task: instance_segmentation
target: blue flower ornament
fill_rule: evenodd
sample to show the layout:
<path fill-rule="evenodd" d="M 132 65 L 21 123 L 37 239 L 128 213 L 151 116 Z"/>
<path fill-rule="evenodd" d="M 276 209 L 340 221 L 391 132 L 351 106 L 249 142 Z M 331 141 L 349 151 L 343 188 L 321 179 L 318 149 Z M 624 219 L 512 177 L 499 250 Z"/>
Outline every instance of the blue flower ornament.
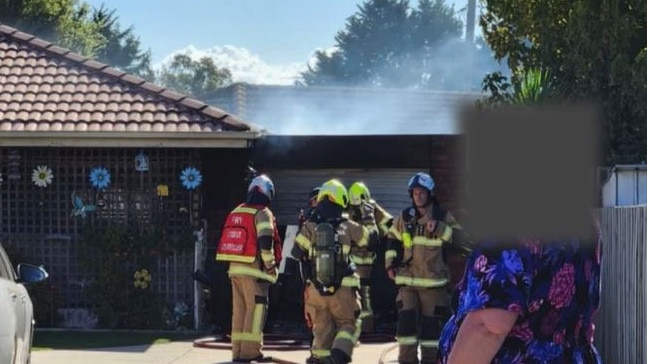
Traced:
<path fill-rule="evenodd" d="M 193 167 L 186 167 L 182 172 L 180 178 L 183 186 L 188 190 L 193 190 L 200 186 L 202 180 L 202 176 L 199 170 Z"/>
<path fill-rule="evenodd" d="M 93 169 L 90 173 L 90 181 L 93 187 L 100 190 L 107 188 L 111 182 L 111 176 L 109 171 L 105 168 L 101 167 L 98 167 Z"/>

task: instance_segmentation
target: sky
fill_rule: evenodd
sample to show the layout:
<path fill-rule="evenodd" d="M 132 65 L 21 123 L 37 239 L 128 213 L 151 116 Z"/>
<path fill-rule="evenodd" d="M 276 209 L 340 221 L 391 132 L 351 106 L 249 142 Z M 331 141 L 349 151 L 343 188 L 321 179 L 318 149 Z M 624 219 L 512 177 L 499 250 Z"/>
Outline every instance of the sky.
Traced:
<path fill-rule="evenodd" d="M 292 84 L 311 59 L 316 50 L 331 50 L 335 43 L 334 38 L 337 32 L 343 29 L 346 19 L 353 14 L 364 0 L 148 0 L 85 0 L 93 6 L 98 7 L 104 4 L 109 8 L 115 9 L 122 26 L 133 26 L 135 34 L 139 36 L 144 49 L 151 49 L 154 67 L 158 68 L 177 52 L 188 52 L 194 57 L 211 56 L 219 67 L 225 67 L 232 71 L 233 81 L 261 84 Z M 446 4 L 453 5 L 457 11 L 465 8 L 468 0 L 446 0 Z M 460 16 L 465 21 L 466 11 L 461 11 Z"/>

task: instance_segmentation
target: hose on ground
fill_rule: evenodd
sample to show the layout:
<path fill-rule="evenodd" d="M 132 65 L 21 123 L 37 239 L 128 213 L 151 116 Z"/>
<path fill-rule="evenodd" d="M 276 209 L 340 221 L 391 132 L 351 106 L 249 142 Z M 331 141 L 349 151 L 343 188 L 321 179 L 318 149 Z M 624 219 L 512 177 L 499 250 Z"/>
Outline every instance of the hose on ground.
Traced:
<path fill-rule="evenodd" d="M 384 349 L 381 354 L 379 359 L 378 364 L 385 364 L 385 361 L 388 354 L 398 348 L 398 344 L 397 342 Z"/>
<path fill-rule="evenodd" d="M 310 343 L 302 336 L 290 335 L 265 334 L 263 340 L 263 349 L 269 351 L 291 351 L 310 350 Z M 199 348 L 223 350 L 232 350 L 230 337 L 228 336 L 220 340 L 213 337 L 207 337 L 195 340 L 194 339 L 193 346 Z M 360 337 L 360 343 L 382 343 L 393 342 L 395 338 L 391 335 L 379 334 L 365 334 Z M 383 359 L 388 353 L 398 346 L 396 342 L 394 345 L 384 350 L 380 358 L 379 364 L 384 364 Z M 286 360 L 272 357 L 273 362 L 280 364 L 299 364 Z"/>

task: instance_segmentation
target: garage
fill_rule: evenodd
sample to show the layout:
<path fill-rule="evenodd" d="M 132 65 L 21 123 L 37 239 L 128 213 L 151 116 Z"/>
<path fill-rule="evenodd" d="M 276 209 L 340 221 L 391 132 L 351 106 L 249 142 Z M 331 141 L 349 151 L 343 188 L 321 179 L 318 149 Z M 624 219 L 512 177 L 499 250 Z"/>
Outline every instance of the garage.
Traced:
<path fill-rule="evenodd" d="M 374 199 L 384 208 L 394 216 L 411 203 L 407 191 L 407 183 L 412 175 L 420 171 L 419 169 L 400 169 L 388 168 L 386 169 L 290 169 L 268 170 L 267 172 L 275 183 L 276 189 L 276 195 L 273 207 L 279 225 L 287 225 L 296 224 L 299 210 L 305 208 L 308 195 L 312 188 L 320 185 L 327 180 L 337 178 L 348 187 L 354 182 L 363 181 L 369 188 Z"/>

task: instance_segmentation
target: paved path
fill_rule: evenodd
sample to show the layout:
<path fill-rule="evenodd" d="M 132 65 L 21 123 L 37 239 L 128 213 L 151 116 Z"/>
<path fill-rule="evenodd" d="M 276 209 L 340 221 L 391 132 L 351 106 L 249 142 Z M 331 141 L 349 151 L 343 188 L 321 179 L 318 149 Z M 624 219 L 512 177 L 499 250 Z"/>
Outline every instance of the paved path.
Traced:
<path fill-rule="evenodd" d="M 32 353 L 32 364 L 225 364 L 230 363 L 231 357 L 230 351 L 224 350 L 199 348 L 193 347 L 192 342 L 174 342 L 147 346 L 138 346 L 115 348 L 84 350 L 56 350 L 36 351 Z M 387 344 L 361 344 L 355 350 L 353 364 L 379 364 L 380 356 L 395 344 L 389 343 Z M 292 351 L 276 352 L 266 351 L 265 355 L 276 357 L 298 363 L 304 363 L 309 353 L 304 351 Z M 397 362 L 397 348 L 387 354 L 384 363 L 392 364 Z"/>

